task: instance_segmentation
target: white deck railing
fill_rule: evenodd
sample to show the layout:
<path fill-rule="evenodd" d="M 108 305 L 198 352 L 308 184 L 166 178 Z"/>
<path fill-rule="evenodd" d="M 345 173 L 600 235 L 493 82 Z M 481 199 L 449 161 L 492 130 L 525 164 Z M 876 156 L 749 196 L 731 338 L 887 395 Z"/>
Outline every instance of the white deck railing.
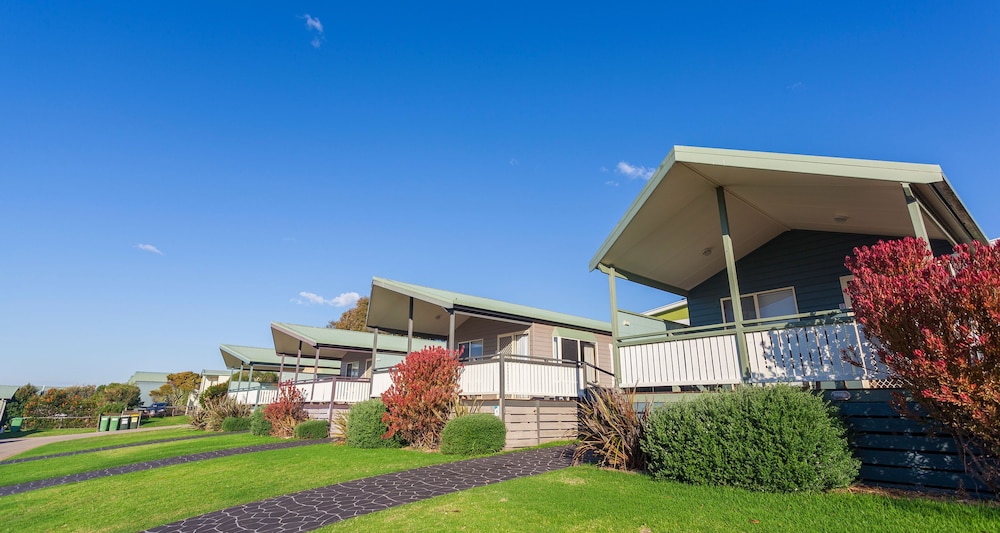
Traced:
<path fill-rule="evenodd" d="M 586 385 L 585 381 L 584 368 L 578 363 L 549 358 L 542 358 L 523 356 L 504 356 L 503 365 L 503 383 L 501 387 L 501 361 L 499 356 L 490 356 L 483 360 L 464 361 L 459 383 L 462 396 L 500 396 L 501 391 L 506 398 L 576 398 L 582 395 Z M 387 372 L 376 372 L 373 376 L 372 396 L 377 397 L 391 386 L 391 375 Z"/>
<path fill-rule="evenodd" d="M 261 386 L 261 387 L 238 389 L 229 391 L 228 396 L 235 399 L 239 403 L 251 405 L 265 405 L 274 402 L 277 398 L 278 387 L 270 386 Z"/>
<path fill-rule="evenodd" d="M 342 404 L 344 403 L 351 404 L 360 402 L 368 399 L 370 392 L 370 381 L 366 379 L 337 377 L 335 385 L 333 378 L 326 378 L 318 381 L 304 380 L 294 383 L 303 395 L 305 403 L 330 403 L 331 393 L 335 394 L 334 403 Z M 251 405 L 266 405 L 277 400 L 279 389 L 275 386 L 263 386 L 229 391 L 228 395 L 238 402 Z"/>
<path fill-rule="evenodd" d="M 888 377 L 886 369 L 877 362 L 872 346 L 855 321 L 838 317 L 806 324 L 752 325 L 745 328 L 744 336 L 748 349 L 749 383 L 841 381 L 875 380 Z M 690 332 L 680 330 L 658 336 L 652 342 L 631 339 L 619 348 L 622 387 L 738 384 L 744 381 L 740 366 L 736 332 L 731 328 L 713 332 L 708 328 L 691 328 Z M 857 367 L 844 360 L 844 354 L 849 354 L 863 366 Z"/>

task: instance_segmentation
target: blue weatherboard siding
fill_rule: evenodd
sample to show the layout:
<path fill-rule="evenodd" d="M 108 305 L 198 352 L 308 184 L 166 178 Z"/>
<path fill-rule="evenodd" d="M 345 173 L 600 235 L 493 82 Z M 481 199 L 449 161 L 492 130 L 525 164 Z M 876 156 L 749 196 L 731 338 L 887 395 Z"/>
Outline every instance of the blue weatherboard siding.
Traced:
<path fill-rule="evenodd" d="M 823 311 L 837 308 L 844 302 L 839 279 L 850 274 L 844 265 L 845 257 L 850 255 L 855 247 L 874 244 L 880 240 L 891 240 L 897 237 L 792 230 L 778 236 L 738 261 L 736 270 L 741 293 L 745 294 L 792 286 L 795 290 L 799 313 Z M 726 271 L 722 270 L 691 290 L 688 298 L 691 326 L 716 324 L 722 322 L 720 299 L 730 296 Z M 951 247 L 945 241 L 933 241 L 934 254 L 950 253 Z"/>

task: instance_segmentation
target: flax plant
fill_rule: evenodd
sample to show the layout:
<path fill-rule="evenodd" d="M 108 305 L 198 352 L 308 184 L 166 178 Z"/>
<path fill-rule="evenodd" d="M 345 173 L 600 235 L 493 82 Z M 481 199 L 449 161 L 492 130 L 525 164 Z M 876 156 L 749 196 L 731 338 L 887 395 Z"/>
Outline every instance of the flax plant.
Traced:
<path fill-rule="evenodd" d="M 584 457 L 591 455 L 596 458 L 601 466 L 623 471 L 644 469 L 646 457 L 640 447 L 640 442 L 647 417 L 646 411 L 638 411 L 635 406 L 636 390 L 624 390 L 616 388 L 594 388 L 586 400 L 578 403 L 580 432 L 579 441 L 574 454 L 574 462 L 579 463 Z"/>

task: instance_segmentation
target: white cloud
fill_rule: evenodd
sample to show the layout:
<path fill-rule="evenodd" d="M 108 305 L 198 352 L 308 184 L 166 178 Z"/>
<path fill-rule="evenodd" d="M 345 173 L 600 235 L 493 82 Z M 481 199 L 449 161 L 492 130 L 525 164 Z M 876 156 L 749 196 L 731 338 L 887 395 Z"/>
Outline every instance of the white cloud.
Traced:
<path fill-rule="evenodd" d="M 159 250 L 155 245 L 149 244 L 140 243 L 135 245 L 134 247 L 141 250 L 157 254 L 163 256 L 163 252 Z"/>
<path fill-rule="evenodd" d="M 311 32 L 315 32 L 316 34 L 311 41 L 311 45 L 315 48 L 320 48 L 325 40 L 324 33 L 323 23 L 317 18 L 312 17 L 310 14 L 305 14 L 304 17 L 307 30 Z"/>
<path fill-rule="evenodd" d="M 651 177 L 655 170 L 642 166 L 633 165 L 625 161 L 620 161 L 615 168 L 615 172 L 623 175 L 631 179 L 635 179 L 639 178 L 647 180 Z"/>
<path fill-rule="evenodd" d="M 616 180 L 609 180 L 604 182 L 607 186 L 618 187 L 620 183 Z"/>
<path fill-rule="evenodd" d="M 343 293 L 333 298 L 327 299 L 320 295 L 311 292 L 303 291 L 299 293 L 299 298 L 293 299 L 291 301 L 298 304 L 309 305 L 315 304 L 320 305 L 327 305 L 335 307 L 346 307 L 353 306 L 360 298 L 360 294 L 356 292 L 351 292 Z"/>

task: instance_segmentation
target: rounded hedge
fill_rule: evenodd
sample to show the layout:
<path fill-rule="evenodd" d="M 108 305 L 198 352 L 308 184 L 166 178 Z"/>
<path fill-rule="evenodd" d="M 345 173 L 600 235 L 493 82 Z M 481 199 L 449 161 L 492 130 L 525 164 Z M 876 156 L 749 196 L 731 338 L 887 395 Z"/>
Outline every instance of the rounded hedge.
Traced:
<path fill-rule="evenodd" d="M 381 438 L 388 430 L 387 426 L 382 420 L 382 416 L 387 411 L 381 399 L 373 399 L 351 406 L 348 415 L 346 442 L 348 446 L 359 448 L 401 448 L 404 442 L 396 435 L 389 439 Z"/>
<path fill-rule="evenodd" d="M 250 429 L 251 425 L 251 417 L 227 417 L 222 421 L 221 430 L 225 432 L 229 432 L 246 431 Z"/>
<path fill-rule="evenodd" d="M 647 468 L 654 478 L 701 484 L 733 486 L 752 490 L 778 492 L 816 491 L 849 485 L 857 476 L 861 462 L 852 457 L 845 435 L 845 429 L 832 407 L 819 397 L 803 390 L 782 385 L 770 387 L 743 387 L 732 392 L 705 395 L 695 400 L 666 405 L 653 412 L 649 417 L 641 445 L 648 457 Z"/>
<path fill-rule="evenodd" d="M 322 420 L 311 420 L 302 422 L 295 426 L 294 431 L 294 437 L 298 439 L 320 439 L 327 438 L 329 434 L 329 422 Z"/>
<path fill-rule="evenodd" d="M 250 417 L 250 426 L 249 428 L 252 434 L 256 436 L 269 436 L 272 429 L 272 424 L 264 418 L 263 408 L 258 407 L 258 408 L 254 410 Z"/>
<path fill-rule="evenodd" d="M 503 421 L 491 414 L 481 413 L 461 416 L 448 421 L 442 432 L 440 450 L 443 454 L 466 455 L 475 455 L 493 453 L 503 450 L 506 440 L 506 427 Z"/>

